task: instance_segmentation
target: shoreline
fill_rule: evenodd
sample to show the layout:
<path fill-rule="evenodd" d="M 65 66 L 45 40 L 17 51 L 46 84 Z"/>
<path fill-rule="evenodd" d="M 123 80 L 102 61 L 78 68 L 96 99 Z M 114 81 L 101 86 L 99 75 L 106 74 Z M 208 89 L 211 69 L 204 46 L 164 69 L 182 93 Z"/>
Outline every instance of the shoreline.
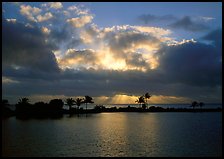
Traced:
<path fill-rule="evenodd" d="M 222 108 L 196 108 L 195 109 L 191 108 L 169 108 L 155 107 L 153 106 L 146 109 L 133 107 L 129 107 L 121 108 L 122 107 L 116 108 L 117 107 L 106 108 L 102 106 L 92 109 L 79 109 L 73 108 L 70 110 L 63 109 L 59 110 L 29 110 L 25 110 L 21 112 L 14 111 L 9 109 L 5 109 L 2 114 L 2 119 L 8 118 L 14 116 L 16 116 L 16 118 L 26 119 L 37 118 L 59 118 L 63 116 L 64 114 L 68 115 L 83 114 L 89 114 L 104 113 L 108 113 L 127 112 L 146 113 L 163 112 L 189 112 L 193 113 L 212 112 L 222 112 Z"/>

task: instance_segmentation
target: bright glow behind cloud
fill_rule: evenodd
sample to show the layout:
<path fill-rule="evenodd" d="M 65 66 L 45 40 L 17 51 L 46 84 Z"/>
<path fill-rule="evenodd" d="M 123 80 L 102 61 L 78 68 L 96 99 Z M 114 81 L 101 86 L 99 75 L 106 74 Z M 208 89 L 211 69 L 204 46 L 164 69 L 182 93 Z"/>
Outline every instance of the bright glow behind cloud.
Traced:
<path fill-rule="evenodd" d="M 73 3 L 70 6 L 65 3 L 55 2 L 41 4 L 36 3 L 31 4 L 21 3 L 16 6 L 22 16 L 17 16 L 13 17 L 9 10 L 5 7 L 3 13 L 5 18 L 3 22 L 4 46 L 3 55 L 3 81 L 4 89 L 18 95 L 48 95 L 69 97 L 90 94 L 94 99 L 114 103 L 127 103 L 126 101 L 136 100 L 137 96 L 146 91 L 150 91 L 154 95 L 149 101 L 160 103 L 160 101 L 171 102 L 181 102 L 188 101 L 202 92 L 206 99 L 213 101 L 219 98 L 219 94 L 215 86 L 220 88 L 220 53 L 221 47 L 220 29 L 209 34 L 203 39 L 208 41 L 209 45 L 205 44 L 196 33 L 202 33 L 208 31 L 203 26 L 211 24 L 212 20 L 217 21 L 217 15 L 214 20 L 212 15 L 205 15 L 195 18 L 201 22 L 199 24 L 192 16 L 186 15 L 185 18 L 175 18 L 171 21 L 167 16 L 163 16 L 166 20 L 167 24 L 161 25 L 154 25 L 152 24 L 143 26 L 139 23 L 131 25 L 124 25 L 125 19 L 121 23 L 119 22 L 114 25 L 107 16 L 107 14 L 103 15 L 105 19 L 107 27 L 102 27 L 101 18 L 98 12 L 91 13 L 85 6 Z M 176 30 L 181 28 L 186 31 L 193 31 L 194 34 L 183 35 Z M 165 29 L 164 26 L 168 25 L 174 23 L 176 27 L 165 27 L 171 29 Z M 208 99 L 206 92 L 217 92 L 209 97 Z M 188 23 L 188 28 L 183 24 Z M 32 87 L 35 82 L 36 88 Z M 136 95 L 130 97 L 128 94 Z M 33 88 L 25 90 L 24 88 Z M 19 81 L 19 85 L 15 82 Z"/>

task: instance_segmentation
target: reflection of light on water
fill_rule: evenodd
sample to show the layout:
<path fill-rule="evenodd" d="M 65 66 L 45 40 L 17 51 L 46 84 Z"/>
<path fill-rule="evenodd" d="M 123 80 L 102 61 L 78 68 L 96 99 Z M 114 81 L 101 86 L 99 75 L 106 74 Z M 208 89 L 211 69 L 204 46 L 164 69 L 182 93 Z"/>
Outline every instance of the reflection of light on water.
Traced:
<path fill-rule="evenodd" d="M 132 113 L 132 118 L 128 118 L 126 113 L 102 113 L 101 116 L 102 120 L 98 120 L 97 126 L 98 124 L 99 134 L 100 140 L 97 146 L 100 150 L 102 156 L 127 156 L 128 153 L 130 157 L 130 152 L 132 153 L 131 156 L 144 156 L 146 152 L 150 153 L 154 153 L 156 150 L 156 146 L 158 135 L 157 130 L 158 130 L 157 126 L 156 115 L 154 114 L 143 114 L 140 116 L 136 113 Z M 139 144 L 139 141 L 144 141 L 148 141 L 143 144 Z M 147 132 L 144 134 L 141 132 Z"/>
<path fill-rule="evenodd" d="M 126 118 L 125 114 L 121 113 L 102 113 L 101 116 L 102 120 L 99 120 L 97 124 L 98 125 L 100 142 L 99 142 L 97 146 L 100 148 L 101 156 L 126 156 L 122 153 L 125 153 L 127 144 L 127 139 L 125 138 L 127 133 L 126 130 Z"/>
<path fill-rule="evenodd" d="M 135 157 L 164 157 L 168 156 L 175 157 L 196 157 L 212 156 L 217 157 L 222 155 L 222 113 L 180 113 L 167 113 L 163 112 L 157 113 L 136 113 L 130 112 L 128 113 L 122 112 L 120 113 L 101 113 L 89 115 L 82 114 L 59 119 L 43 119 L 19 120 L 14 117 L 2 121 L 3 129 L 2 133 L 3 156 L 40 157 L 46 156 L 47 157 L 72 157 L 70 156 L 79 157 L 83 156 L 92 157 L 106 156 Z"/>

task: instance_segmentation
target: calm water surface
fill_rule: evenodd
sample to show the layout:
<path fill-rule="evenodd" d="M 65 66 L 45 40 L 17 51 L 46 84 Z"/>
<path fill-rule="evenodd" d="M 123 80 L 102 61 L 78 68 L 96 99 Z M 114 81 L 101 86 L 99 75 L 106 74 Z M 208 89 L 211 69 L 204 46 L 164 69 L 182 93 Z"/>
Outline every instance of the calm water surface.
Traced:
<path fill-rule="evenodd" d="M 128 113 L 123 112 L 119 113 L 106 113 L 82 115 L 69 117 L 69 115 L 59 119 L 47 119 L 39 120 L 35 119 L 25 120 L 20 120 L 13 117 L 2 121 L 2 150 L 3 156 L 90 156 L 120 156 L 138 157 L 146 156 L 151 157 L 164 156 L 168 156 L 172 157 L 177 156 L 222 156 L 222 113 L 218 112 L 204 113 L 170 113 Z"/>

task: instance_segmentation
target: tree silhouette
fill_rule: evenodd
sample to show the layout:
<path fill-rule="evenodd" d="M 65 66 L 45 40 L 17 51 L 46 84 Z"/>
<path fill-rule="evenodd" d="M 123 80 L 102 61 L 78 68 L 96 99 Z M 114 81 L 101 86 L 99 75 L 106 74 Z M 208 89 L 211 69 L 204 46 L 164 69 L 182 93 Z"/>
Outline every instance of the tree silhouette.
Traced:
<path fill-rule="evenodd" d="M 75 103 L 78 107 L 79 110 L 79 106 L 83 103 L 83 99 L 79 98 L 76 98 L 74 102 L 75 102 Z"/>
<path fill-rule="evenodd" d="M 19 100 L 18 104 L 25 105 L 29 104 L 29 99 L 27 98 L 23 98 L 19 99 Z"/>
<path fill-rule="evenodd" d="M 134 102 L 136 102 L 140 104 L 144 103 L 143 104 L 145 103 L 145 97 L 143 96 L 142 96 L 138 97 L 138 99 Z M 142 105 L 142 106 L 143 106 L 143 105 Z"/>
<path fill-rule="evenodd" d="M 71 99 L 73 98 L 68 98 L 67 97 L 66 102 L 69 107 L 69 111 L 71 111 L 72 104 L 73 105 L 75 105 L 75 100 Z"/>
<path fill-rule="evenodd" d="M 27 113 L 31 111 L 32 110 L 32 106 L 31 108 L 32 105 L 29 103 L 29 99 L 27 98 L 20 98 L 18 103 L 15 105 L 16 109 L 16 112 L 21 113 L 21 112 L 24 113 L 24 112 Z"/>
<path fill-rule="evenodd" d="M 54 110 L 61 110 L 64 104 L 62 100 L 60 99 L 52 99 L 49 103 L 50 108 Z"/>
<path fill-rule="evenodd" d="M 193 106 L 193 110 L 197 105 L 198 107 L 198 102 L 197 101 L 193 101 L 191 105 L 192 108 Z"/>
<path fill-rule="evenodd" d="M 146 103 L 148 106 L 147 99 L 151 99 L 149 98 L 153 95 L 151 95 L 147 92 L 144 96 L 146 100 Z"/>
<path fill-rule="evenodd" d="M 87 103 L 95 103 L 91 100 L 93 100 L 92 97 L 88 96 L 85 96 L 84 101 L 82 102 L 86 103 L 86 111 L 87 109 Z"/>

